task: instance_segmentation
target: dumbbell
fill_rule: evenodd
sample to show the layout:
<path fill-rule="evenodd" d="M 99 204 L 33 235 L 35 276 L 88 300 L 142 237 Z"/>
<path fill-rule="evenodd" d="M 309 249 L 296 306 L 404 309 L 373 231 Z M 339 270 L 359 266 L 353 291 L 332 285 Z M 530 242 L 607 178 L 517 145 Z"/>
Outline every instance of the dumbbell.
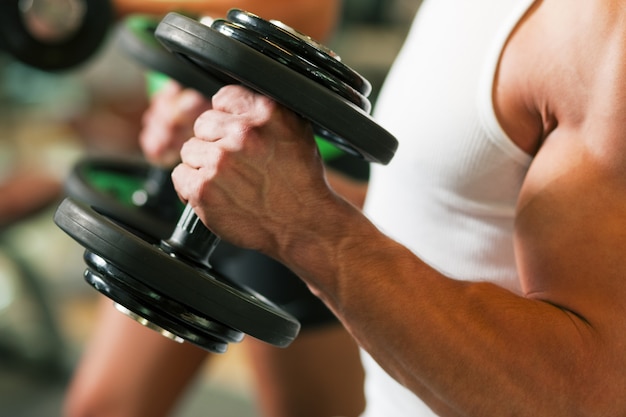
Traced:
<path fill-rule="evenodd" d="M 210 265 L 210 257 L 219 240 L 199 219 L 190 206 L 186 206 L 172 234 L 161 240 L 139 234 L 118 220 L 110 218 L 97 209 L 68 198 L 57 209 L 54 219 L 58 226 L 85 247 L 86 279 L 97 289 L 115 301 L 126 314 L 176 340 L 186 340 L 214 352 L 224 352 L 229 343 L 240 341 L 246 334 L 277 346 L 287 346 L 297 335 L 300 323 L 261 295 L 237 284 L 217 273 Z M 349 152 L 371 162 L 388 163 L 398 146 L 395 138 L 372 120 L 368 113 L 367 97 L 369 85 L 362 77 L 340 62 L 337 56 L 312 40 L 278 22 L 266 21 L 254 15 L 235 9 L 208 27 L 196 21 L 174 13 L 167 15 L 159 24 L 155 32 L 158 39 L 171 51 L 191 66 L 204 72 L 207 78 L 224 83 L 240 83 L 269 96 L 310 120 L 318 134 Z"/>
<path fill-rule="evenodd" d="M 153 242 L 170 235 L 184 207 L 178 198 L 171 182 L 169 169 L 153 166 L 143 159 L 100 157 L 88 156 L 79 161 L 73 168 L 65 183 L 66 194 L 76 201 L 91 207 L 103 216 L 121 225 L 143 240 Z M 132 16 L 125 19 L 118 32 L 118 42 L 121 49 L 145 66 L 177 80 L 186 86 L 200 90 L 206 95 L 212 95 L 222 86 L 171 54 L 153 37 L 158 21 L 146 16 Z M 139 322 L 177 341 L 181 338 L 134 313 L 124 305 L 137 310 L 144 301 L 136 302 L 129 298 L 116 280 L 122 276 L 114 270 L 106 272 L 107 277 L 102 277 L 93 266 L 95 255 L 87 250 L 84 256 L 90 268 L 85 275 L 87 282 L 106 294 L 111 294 L 117 308 Z M 241 340 L 242 334 L 198 316 L 198 325 L 204 327 L 202 331 L 189 333 L 184 338 L 212 351 L 224 351 L 225 343 L 218 343 L 211 337 L 203 337 L 203 333 L 217 332 L 229 342 Z M 131 280 L 122 285 L 134 285 L 129 292 L 143 299 L 143 294 L 150 292 Z M 177 325 L 175 319 L 169 319 L 165 327 L 183 332 L 185 324 L 191 326 L 188 321 Z M 256 298 L 263 299 L 257 293 Z M 247 289 L 246 294 L 253 294 Z M 143 316 L 150 316 L 143 311 Z"/>

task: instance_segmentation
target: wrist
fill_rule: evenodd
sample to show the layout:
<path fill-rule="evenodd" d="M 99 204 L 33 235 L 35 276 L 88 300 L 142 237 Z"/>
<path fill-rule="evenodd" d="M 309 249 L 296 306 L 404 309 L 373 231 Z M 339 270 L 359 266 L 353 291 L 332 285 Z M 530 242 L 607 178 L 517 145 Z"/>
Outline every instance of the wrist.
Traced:
<path fill-rule="evenodd" d="M 277 258 L 305 281 L 316 294 L 325 293 L 333 293 L 342 270 L 351 262 L 358 257 L 357 253 L 363 246 L 375 228 L 358 208 L 335 195 L 332 199 L 325 202 L 323 206 L 308 211 L 307 217 L 298 219 L 296 231 L 282 235 L 277 247 Z"/>

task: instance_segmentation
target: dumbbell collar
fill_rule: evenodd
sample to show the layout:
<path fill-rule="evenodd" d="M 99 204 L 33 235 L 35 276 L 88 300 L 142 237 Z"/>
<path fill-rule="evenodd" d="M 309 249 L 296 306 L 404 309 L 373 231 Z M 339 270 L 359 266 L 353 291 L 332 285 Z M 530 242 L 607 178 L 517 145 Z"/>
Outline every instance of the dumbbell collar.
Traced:
<path fill-rule="evenodd" d="M 161 248 L 167 253 L 187 259 L 201 265 L 210 267 L 209 258 L 220 240 L 218 236 L 211 232 L 201 221 L 194 211 L 191 205 L 187 204 L 171 236 L 167 239 L 161 242 Z"/>

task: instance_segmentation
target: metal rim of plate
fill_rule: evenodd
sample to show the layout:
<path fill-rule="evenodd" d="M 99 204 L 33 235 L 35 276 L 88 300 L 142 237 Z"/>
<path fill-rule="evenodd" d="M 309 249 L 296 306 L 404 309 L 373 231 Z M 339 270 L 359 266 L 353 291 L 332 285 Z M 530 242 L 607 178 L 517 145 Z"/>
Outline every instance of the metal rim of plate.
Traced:
<path fill-rule="evenodd" d="M 344 82 L 366 97 L 371 93 L 372 87 L 368 80 L 348 66 L 342 63 L 339 55 L 323 45 L 279 21 L 268 21 L 254 14 L 238 9 L 231 9 L 227 14 L 227 19 L 256 31 L 278 45 L 336 76 Z"/>
<path fill-rule="evenodd" d="M 113 300 L 117 309 L 124 314 L 141 324 L 176 342 L 187 341 L 215 353 L 224 353 L 227 349 L 228 343 L 240 342 L 244 337 L 243 333 L 201 315 L 189 309 L 172 299 L 149 288 L 114 266 L 103 258 L 89 251 L 85 251 L 84 258 L 87 268 L 84 274 L 85 281 L 101 293 Z"/>
<path fill-rule="evenodd" d="M 298 55 L 273 42 L 270 38 L 253 30 L 232 22 L 222 19 L 218 19 L 213 22 L 211 27 L 217 31 L 250 47 L 261 52 L 266 56 L 307 77 L 342 97 L 346 100 L 352 103 L 366 112 L 371 111 L 371 104 L 367 98 L 349 85 L 324 69 L 317 66 Z"/>

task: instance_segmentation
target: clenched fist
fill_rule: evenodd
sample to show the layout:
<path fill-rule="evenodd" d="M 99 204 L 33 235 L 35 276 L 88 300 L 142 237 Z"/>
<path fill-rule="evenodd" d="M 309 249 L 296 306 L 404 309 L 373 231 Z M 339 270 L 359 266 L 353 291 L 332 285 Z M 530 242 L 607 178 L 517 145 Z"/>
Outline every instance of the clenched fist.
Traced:
<path fill-rule="evenodd" d="M 211 109 L 203 113 L 195 122 L 194 136 L 183 145 L 181 152 L 182 163 L 173 170 L 172 178 L 180 197 L 192 206 L 204 223 L 222 238 L 239 246 L 258 250 L 276 258 L 283 245 L 289 245 L 290 237 L 321 211 L 325 205 L 338 199 L 325 180 L 323 164 L 315 143 L 311 126 L 307 121 L 270 99 L 240 86 L 225 86 L 213 97 Z"/>

